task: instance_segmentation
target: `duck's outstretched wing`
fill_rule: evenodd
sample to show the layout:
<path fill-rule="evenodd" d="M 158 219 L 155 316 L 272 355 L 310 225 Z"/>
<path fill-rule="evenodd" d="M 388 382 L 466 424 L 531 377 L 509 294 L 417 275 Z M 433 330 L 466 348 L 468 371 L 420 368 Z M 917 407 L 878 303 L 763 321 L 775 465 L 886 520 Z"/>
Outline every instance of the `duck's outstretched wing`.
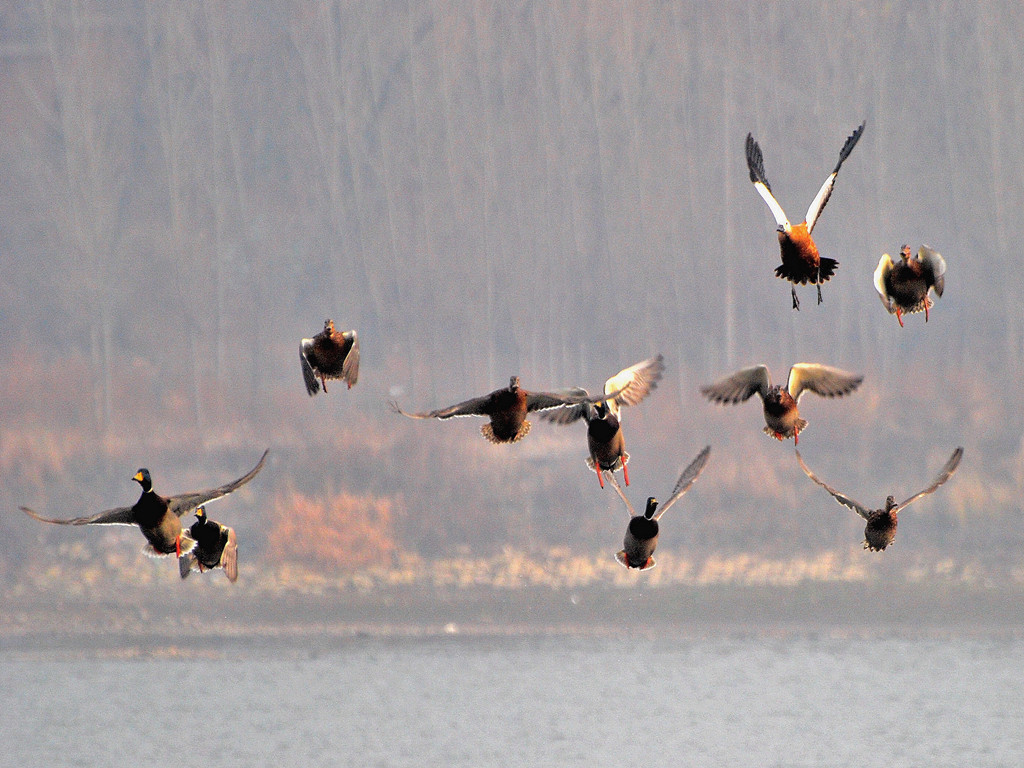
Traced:
<path fill-rule="evenodd" d="M 526 406 L 528 412 L 541 411 L 568 406 L 583 406 L 604 400 L 604 396 L 591 397 L 586 391 L 579 388 L 573 388 L 558 392 L 526 392 Z"/>
<path fill-rule="evenodd" d="M 838 368 L 818 364 L 804 363 L 799 363 L 792 366 L 789 375 L 787 390 L 794 400 L 798 401 L 804 392 L 809 390 L 822 397 L 836 397 L 845 395 L 855 390 L 863 380 L 863 376 L 851 374 Z"/>
<path fill-rule="evenodd" d="M 893 267 L 893 262 L 889 254 L 885 253 L 880 259 L 873 276 L 874 286 L 884 306 L 891 315 L 897 310 L 887 292 L 886 282 L 887 278 Z"/>
<path fill-rule="evenodd" d="M 630 517 L 631 518 L 636 516 L 635 510 L 630 502 L 623 492 L 621 487 L 616 480 L 613 472 L 606 470 L 602 470 L 603 473 L 606 479 L 610 481 L 620 498 L 623 502 Z"/>
<path fill-rule="evenodd" d="M 353 387 L 358 381 L 360 356 L 360 352 L 358 336 L 356 330 L 351 330 L 342 334 L 346 340 L 351 340 L 351 346 L 345 358 L 342 368 L 341 377 L 349 389 Z"/>
<path fill-rule="evenodd" d="M 238 577 L 238 551 L 237 538 L 233 528 L 226 526 L 221 527 L 227 531 L 227 541 L 221 557 L 220 563 L 227 577 L 231 583 L 236 582 Z"/>
<path fill-rule="evenodd" d="M 83 516 L 70 519 L 62 519 L 46 517 L 26 507 L 20 507 L 20 510 L 29 516 L 39 521 L 52 524 L 77 526 L 86 525 L 136 525 L 132 512 L 132 507 L 122 507 L 111 509 L 89 516 Z"/>
<path fill-rule="evenodd" d="M 705 467 L 710 454 L 711 446 L 707 445 L 682 472 L 668 500 L 660 506 L 653 519 L 657 520 L 684 494 L 688 491 Z"/>
<path fill-rule="evenodd" d="M 396 401 L 389 400 L 388 405 L 393 411 L 409 418 L 420 419 L 428 419 L 432 418 L 445 419 L 456 417 L 475 416 L 489 416 L 489 407 L 492 398 L 492 394 L 470 399 L 447 407 L 426 412 L 407 412 L 400 408 Z"/>
<path fill-rule="evenodd" d="M 805 474 L 814 482 L 822 487 L 832 495 L 838 503 L 853 510 L 866 520 L 870 517 L 872 510 L 865 507 L 849 497 L 839 492 L 818 478 L 807 466 L 803 460 L 798 450 L 795 452 L 799 463 Z"/>
<path fill-rule="evenodd" d="M 304 381 L 307 391 L 310 396 L 317 394 L 320 390 L 320 384 L 317 378 L 308 356 L 315 340 L 307 338 L 300 341 L 300 362 Z"/>
<path fill-rule="evenodd" d="M 561 425 L 568 425 L 582 418 L 590 419 L 593 411 L 593 404 L 589 402 L 579 402 L 575 404 L 544 411 L 540 416 L 542 420 Z M 578 387 L 567 390 L 567 394 L 574 397 L 589 398 L 588 390 Z"/>
<path fill-rule="evenodd" d="M 825 181 L 807 210 L 805 219 L 809 233 L 812 232 L 817 219 L 827 203 L 832 192 L 835 181 L 842 164 L 847 158 L 858 141 L 864 130 L 865 123 L 862 123 L 847 139 L 841 150 L 838 162 L 834 169 Z"/>
<path fill-rule="evenodd" d="M 901 510 L 914 501 L 923 496 L 933 492 L 950 478 L 956 470 L 963 456 L 963 447 L 958 447 L 942 469 L 931 485 L 899 504 Z"/>
<path fill-rule="evenodd" d="M 923 264 L 926 279 L 928 283 L 932 285 L 936 294 L 941 297 L 944 289 L 944 274 L 946 270 L 946 264 L 941 254 L 926 245 L 921 245 L 916 258 Z"/>
<path fill-rule="evenodd" d="M 659 354 L 655 357 L 647 359 L 624 369 L 606 381 L 604 388 L 605 396 L 616 393 L 614 397 L 608 401 L 609 408 L 618 418 L 620 406 L 634 406 L 638 404 L 654 390 L 663 375 L 665 367 L 663 355 Z"/>
<path fill-rule="evenodd" d="M 751 181 L 758 192 L 768 205 L 779 227 L 789 229 L 790 223 L 783 209 L 772 193 L 764 171 L 762 150 L 749 132 L 746 141 L 746 158 Z"/>
<path fill-rule="evenodd" d="M 268 448 L 264 453 L 255 467 L 242 477 L 216 488 L 191 493 L 179 494 L 168 498 L 168 509 L 179 517 L 193 511 L 200 506 L 229 494 L 252 480 L 263 467 L 269 452 Z"/>
<path fill-rule="evenodd" d="M 720 403 L 729 404 L 736 404 L 746 400 L 756 393 L 763 399 L 771 387 L 771 379 L 768 367 L 764 365 L 757 365 L 740 370 L 710 385 L 701 388 L 701 393 L 710 400 Z"/>

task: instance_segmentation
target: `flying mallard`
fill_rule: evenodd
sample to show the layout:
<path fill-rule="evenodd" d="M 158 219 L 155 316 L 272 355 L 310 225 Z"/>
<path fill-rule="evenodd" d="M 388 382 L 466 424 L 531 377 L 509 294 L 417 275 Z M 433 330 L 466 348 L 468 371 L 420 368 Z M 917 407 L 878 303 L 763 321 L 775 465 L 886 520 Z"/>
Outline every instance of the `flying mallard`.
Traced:
<path fill-rule="evenodd" d="M 238 576 L 237 551 L 237 538 L 233 529 L 208 518 L 204 507 L 200 506 L 194 511 L 198 520 L 189 527 L 189 534 L 195 542 L 195 546 L 189 552 L 182 554 L 179 560 L 179 569 L 182 580 L 186 578 L 192 570 L 200 571 L 211 570 L 219 567 L 223 569 L 230 582 L 234 583 Z"/>
<path fill-rule="evenodd" d="M 615 471 L 622 468 L 625 484 L 629 485 L 628 463 L 629 455 L 625 450 L 624 439 L 621 427 L 620 407 L 626 405 L 636 405 L 655 389 L 664 372 L 663 356 L 659 354 L 625 369 L 607 380 L 604 387 L 605 394 L 619 392 L 611 399 L 594 403 L 583 403 L 545 412 L 540 418 L 551 422 L 564 425 L 572 423 L 582 418 L 587 421 L 587 436 L 589 455 L 586 461 L 589 468 L 597 473 L 600 484 L 604 488 L 602 470 Z M 588 398 L 589 394 L 585 389 L 578 388 L 572 391 Z"/>
<path fill-rule="evenodd" d="M 85 525 L 138 525 L 148 542 L 145 551 L 153 556 L 175 555 L 180 556 L 191 551 L 196 542 L 182 529 L 180 518 L 203 505 L 233 492 L 253 479 L 263 466 L 269 450 L 266 450 L 254 468 L 250 472 L 234 481 L 213 489 L 167 497 L 160 496 L 153 491 L 150 471 L 143 467 L 131 478 L 142 486 L 142 493 L 138 501 L 132 506 L 112 509 L 92 515 L 70 519 L 45 518 L 27 507 L 21 507 L 22 511 L 40 521 L 53 524 L 78 526 Z"/>
<path fill-rule="evenodd" d="M 797 405 L 803 393 L 807 390 L 824 397 L 836 397 L 845 395 L 855 390 L 863 380 L 863 376 L 854 375 L 837 368 L 817 364 L 799 363 L 791 367 L 786 388 L 772 384 L 769 370 L 764 364 L 742 369 L 712 384 L 701 388 L 701 393 L 711 400 L 723 404 L 736 404 L 746 400 L 756 393 L 762 400 L 766 426 L 763 432 L 779 440 L 792 437 L 797 444 L 799 432 L 807 426 L 807 421 L 800 417 Z"/>
<path fill-rule="evenodd" d="M 659 532 L 659 519 L 693 484 L 704 468 L 710 453 L 710 446 L 706 446 L 681 474 L 667 501 L 659 507 L 659 503 L 655 497 L 649 497 L 643 515 L 638 515 L 618 484 L 611 472 L 607 473 L 610 481 L 627 508 L 630 518 L 624 538 L 624 548 L 616 554 L 616 560 L 625 567 L 645 570 L 654 567 L 656 563 L 653 554 L 656 548 Z"/>
<path fill-rule="evenodd" d="M 839 503 L 853 510 L 866 520 L 864 548 L 873 551 L 882 551 L 894 541 L 898 523 L 898 512 L 919 498 L 933 492 L 953 475 L 961 460 L 964 448 L 958 447 L 931 485 L 896 505 L 894 496 L 890 495 L 886 499 L 884 508 L 872 510 L 862 505 L 823 482 L 808 468 L 797 450 L 796 455 L 800 466 L 810 479 L 830 493 Z"/>
<path fill-rule="evenodd" d="M 486 416 L 491 420 L 480 429 L 486 439 L 493 443 L 513 443 L 519 441 L 529 433 L 532 424 L 525 417 L 530 412 L 586 403 L 594 403 L 617 396 L 618 392 L 593 398 L 574 390 L 560 393 L 530 392 L 520 387 L 518 376 L 512 376 L 508 387 L 441 409 L 421 413 L 405 412 L 393 401 L 389 401 L 389 406 L 396 412 L 413 419 L 446 419 L 465 416 Z"/>
<path fill-rule="evenodd" d="M 343 379 L 350 390 L 357 382 L 359 370 L 359 345 L 357 332 L 353 330 L 342 332 L 336 331 L 332 320 L 326 319 L 323 330 L 310 339 L 302 339 L 300 345 L 300 361 L 304 380 L 308 394 L 312 396 L 318 393 L 322 384 L 325 395 L 327 391 L 326 379 Z"/>
<path fill-rule="evenodd" d="M 941 297 L 944 289 L 945 262 L 941 255 L 926 245 L 921 246 L 916 256 L 912 257 L 909 245 L 903 245 L 900 253 L 901 259 L 895 263 L 887 253 L 882 256 L 874 273 L 874 284 L 882 302 L 889 313 L 896 315 L 900 325 L 904 325 L 902 315 L 923 311 L 927 322 L 933 302 L 929 295 L 929 289 L 933 289 L 936 295 Z"/>

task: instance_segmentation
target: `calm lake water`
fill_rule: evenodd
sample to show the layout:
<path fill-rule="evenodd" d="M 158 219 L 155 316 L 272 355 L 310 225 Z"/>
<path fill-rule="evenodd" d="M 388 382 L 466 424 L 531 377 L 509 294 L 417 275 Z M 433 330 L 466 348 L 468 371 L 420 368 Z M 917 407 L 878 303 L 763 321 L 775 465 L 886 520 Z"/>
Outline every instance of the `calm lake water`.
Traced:
<path fill-rule="evenodd" d="M 898 768 L 916 766 L 1024 766 L 1024 639 L 836 639 L 826 635 L 685 637 L 668 634 L 657 637 L 602 636 L 353 638 L 312 653 L 296 642 L 258 648 L 237 644 L 217 648 L 196 659 L 151 656 L 116 659 L 79 652 L 73 660 L 9 651 L 0 654 L 0 684 L 5 714 L 0 720 L 0 764 L 13 766 L 188 765 L 205 767 L 251 765 L 360 766 L 841 766 Z"/>

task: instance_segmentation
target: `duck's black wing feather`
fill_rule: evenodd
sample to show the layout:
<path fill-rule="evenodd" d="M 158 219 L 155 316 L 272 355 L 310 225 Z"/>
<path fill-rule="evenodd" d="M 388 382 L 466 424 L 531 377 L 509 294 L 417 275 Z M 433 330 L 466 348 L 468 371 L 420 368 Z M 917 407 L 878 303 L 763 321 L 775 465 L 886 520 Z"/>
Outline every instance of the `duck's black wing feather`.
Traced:
<path fill-rule="evenodd" d="M 219 487 L 197 492 L 176 495 L 168 498 L 168 509 L 179 517 L 193 511 L 201 505 L 220 498 L 236 490 L 253 479 L 263 467 L 270 449 L 264 452 L 255 468 L 243 476 Z"/>
<path fill-rule="evenodd" d="M 83 516 L 70 519 L 62 519 L 45 517 L 26 507 L 19 507 L 25 514 L 39 521 L 52 524 L 77 526 L 86 525 L 135 525 L 132 507 L 121 507 L 108 510 L 89 516 Z"/>

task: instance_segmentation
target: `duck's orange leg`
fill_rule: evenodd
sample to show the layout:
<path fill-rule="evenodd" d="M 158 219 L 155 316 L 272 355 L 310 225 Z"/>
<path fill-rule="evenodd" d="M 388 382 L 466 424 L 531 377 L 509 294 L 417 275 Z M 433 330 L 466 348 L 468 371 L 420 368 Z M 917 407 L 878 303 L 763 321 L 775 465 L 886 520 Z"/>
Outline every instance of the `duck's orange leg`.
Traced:
<path fill-rule="evenodd" d="M 176 536 L 175 545 L 176 556 L 179 558 L 181 557 L 181 532 Z"/>
<path fill-rule="evenodd" d="M 320 377 L 324 393 L 326 394 L 327 393 L 326 380 L 325 378 L 322 374 Z"/>
<path fill-rule="evenodd" d="M 595 461 L 595 470 L 597 474 L 599 480 L 600 486 L 603 490 L 604 487 L 603 478 L 603 471 L 601 467 L 599 462 Z"/>
<path fill-rule="evenodd" d="M 622 466 L 624 477 L 625 483 L 628 488 L 629 485 L 628 467 L 624 459 L 622 462 Z"/>
<path fill-rule="evenodd" d="M 905 327 L 902 319 L 902 312 L 901 310 L 898 306 L 896 309 L 896 315 L 898 320 L 901 327 Z"/>
<path fill-rule="evenodd" d="M 925 308 L 925 314 L 926 322 L 928 322 L 929 314 L 929 310 L 927 301 L 927 297 L 926 295 Z"/>

